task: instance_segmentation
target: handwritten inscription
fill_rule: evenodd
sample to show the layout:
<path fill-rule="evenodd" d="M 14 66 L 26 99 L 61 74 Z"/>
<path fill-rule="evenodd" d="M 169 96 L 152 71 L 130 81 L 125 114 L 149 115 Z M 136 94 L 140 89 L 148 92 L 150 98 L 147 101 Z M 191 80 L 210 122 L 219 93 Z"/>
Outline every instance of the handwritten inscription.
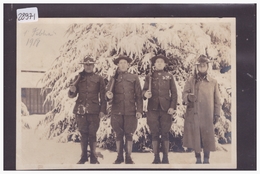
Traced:
<path fill-rule="evenodd" d="M 54 32 L 49 32 L 45 30 L 36 28 L 35 27 L 32 31 L 32 37 L 37 36 L 54 36 L 52 35 L 57 34 L 53 31 Z"/>
<path fill-rule="evenodd" d="M 29 37 L 26 42 L 26 46 L 33 47 L 38 47 L 41 41 L 41 38 L 44 37 L 51 37 L 57 34 L 56 33 L 55 31 L 47 31 L 47 30 L 36 27 L 30 30 L 26 30 L 24 33 L 24 36 L 28 36 Z"/>
<path fill-rule="evenodd" d="M 27 41 L 26 46 L 32 47 L 33 46 L 38 47 L 39 43 L 40 43 L 40 39 L 39 38 L 33 39 L 35 38 L 29 38 Z"/>
<path fill-rule="evenodd" d="M 17 21 L 20 22 L 24 23 L 29 22 L 33 22 L 38 21 L 38 11 L 37 7 L 30 7 L 32 8 L 27 8 L 17 9 Z"/>
<path fill-rule="evenodd" d="M 31 13 L 18 13 L 17 17 L 18 21 L 31 20 L 35 20 L 35 14 Z"/>

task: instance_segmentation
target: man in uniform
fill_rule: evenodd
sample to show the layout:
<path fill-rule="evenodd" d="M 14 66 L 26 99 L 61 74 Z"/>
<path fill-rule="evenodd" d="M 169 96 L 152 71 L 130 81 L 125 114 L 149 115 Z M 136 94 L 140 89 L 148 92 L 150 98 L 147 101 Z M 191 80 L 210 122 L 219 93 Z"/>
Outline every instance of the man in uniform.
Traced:
<path fill-rule="evenodd" d="M 210 60 L 204 55 L 200 55 L 196 61 L 194 74 L 187 81 L 184 87 L 182 98 L 184 102 L 187 106 L 187 111 L 185 115 L 184 130 L 183 142 L 183 146 L 194 149 L 195 153 L 196 160 L 196 164 L 202 163 L 201 158 L 201 152 L 203 148 L 204 158 L 203 164 L 208 164 L 209 162 L 210 151 L 215 151 L 215 142 L 214 123 L 218 122 L 220 115 L 220 106 L 221 108 L 219 90 L 217 81 L 208 75 L 209 66 Z"/>
<path fill-rule="evenodd" d="M 168 58 L 162 55 L 158 55 L 151 58 L 151 63 L 156 67 L 153 73 L 146 76 L 143 91 L 144 100 L 148 99 L 147 116 L 147 123 L 151 132 L 152 138 L 152 144 L 154 155 L 154 159 L 152 163 L 155 164 L 163 163 L 168 164 L 169 162 L 168 158 L 169 144 L 169 132 L 171 127 L 172 121 L 172 115 L 176 112 L 177 98 L 177 91 L 175 83 L 173 76 L 169 73 L 164 71 L 164 67 L 168 62 Z M 162 146 L 163 152 L 163 157 L 161 162 L 159 153 L 160 141 L 160 135 L 161 137 Z M 150 87 L 148 86 L 150 82 Z"/>
<path fill-rule="evenodd" d="M 123 152 L 124 142 L 123 138 L 125 137 L 125 164 L 132 164 L 134 163 L 131 158 L 132 146 L 133 142 L 132 141 L 132 137 L 137 127 L 137 119 L 142 117 L 143 103 L 142 92 L 139 79 L 137 75 L 131 74 L 127 72 L 129 65 L 132 60 L 130 57 L 121 56 L 114 60 L 114 62 L 118 67 L 116 74 L 110 81 L 108 84 L 108 89 L 106 95 L 108 100 L 112 100 L 111 119 L 111 124 L 113 129 L 116 133 L 116 144 L 118 156 L 114 163 L 115 164 L 119 164 L 124 162 Z"/>
<path fill-rule="evenodd" d="M 105 97 L 105 84 L 103 78 L 93 72 L 94 66 L 94 62 L 93 58 L 85 57 L 83 63 L 80 63 L 84 65 L 84 70 L 76 77 L 76 81 L 71 85 L 69 90 L 68 95 L 71 98 L 78 96 L 73 112 L 76 116 L 76 120 L 81 137 L 81 148 L 82 152 L 81 157 L 77 164 L 83 164 L 88 160 L 88 156 L 87 152 L 88 142 L 90 147 L 90 164 L 97 164 L 99 163 L 96 156 L 96 133 L 99 127 L 100 122 L 100 118 L 102 118 L 106 112 L 106 105 L 107 105 Z"/>

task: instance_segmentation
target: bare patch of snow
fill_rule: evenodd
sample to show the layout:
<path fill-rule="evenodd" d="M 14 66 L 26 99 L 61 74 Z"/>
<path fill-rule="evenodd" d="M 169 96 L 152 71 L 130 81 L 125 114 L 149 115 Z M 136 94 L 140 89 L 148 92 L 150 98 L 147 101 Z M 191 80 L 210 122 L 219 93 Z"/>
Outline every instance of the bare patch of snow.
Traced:
<path fill-rule="evenodd" d="M 31 129 L 35 129 L 38 123 L 45 118 L 45 115 L 43 114 L 35 114 L 31 115 L 27 115 L 29 116 L 22 117 L 22 120 L 29 125 Z"/>

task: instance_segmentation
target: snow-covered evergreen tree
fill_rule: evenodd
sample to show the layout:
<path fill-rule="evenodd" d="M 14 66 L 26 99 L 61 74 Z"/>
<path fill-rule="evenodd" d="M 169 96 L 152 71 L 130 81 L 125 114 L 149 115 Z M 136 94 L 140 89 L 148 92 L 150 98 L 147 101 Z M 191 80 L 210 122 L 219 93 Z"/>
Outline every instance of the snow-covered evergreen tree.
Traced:
<path fill-rule="evenodd" d="M 181 141 L 182 137 L 185 113 L 185 107 L 182 103 L 181 94 L 186 81 L 193 71 L 193 64 L 199 54 L 204 54 L 211 58 L 213 68 L 210 72 L 212 76 L 218 80 L 221 96 L 222 109 L 220 122 L 216 126 L 216 140 L 222 143 L 230 142 L 231 130 L 231 104 L 229 91 L 231 87 L 231 71 L 221 74 L 220 70 L 230 65 L 231 59 L 231 27 L 229 23 L 95 23 L 83 24 L 79 23 L 70 25 L 66 33 L 67 41 L 60 49 L 60 56 L 56 58 L 52 66 L 46 73 L 42 79 L 44 85 L 42 92 L 51 87 L 52 90 L 45 99 L 53 102 L 54 110 L 48 113 L 45 119 L 39 123 L 38 128 L 44 137 L 52 139 L 56 139 L 61 142 L 74 141 L 80 141 L 80 138 L 74 116 L 72 112 L 75 100 L 67 97 L 68 88 L 76 76 L 83 68 L 79 63 L 84 56 L 88 55 L 96 59 L 96 72 L 103 76 L 107 82 L 113 74 L 115 67 L 112 60 L 120 54 L 126 55 L 133 58 L 129 72 L 139 75 L 142 87 L 144 83 L 144 77 L 148 72 L 150 67 L 149 59 L 154 55 L 159 54 L 163 54 L 169 58 L 171 63 L 165 69 L 174 75 L 178 92 L 178 98 L 177 113 L 173 120 L 171 130 L 171 150 L 183 150 Z M 135 150 L 149 150 L 151 143 L 151 139 L 144 112 L 144 117 L 139 119 L 137 129 L 133 137 Z M 110 124 L 109 114 L 106 119 L 102 120 L 97 135 L 99 146 L 110 149 L 115 149 L 114 133 Z M 144 103 L 144 111 L 146 110 L 147 100 Z"/>

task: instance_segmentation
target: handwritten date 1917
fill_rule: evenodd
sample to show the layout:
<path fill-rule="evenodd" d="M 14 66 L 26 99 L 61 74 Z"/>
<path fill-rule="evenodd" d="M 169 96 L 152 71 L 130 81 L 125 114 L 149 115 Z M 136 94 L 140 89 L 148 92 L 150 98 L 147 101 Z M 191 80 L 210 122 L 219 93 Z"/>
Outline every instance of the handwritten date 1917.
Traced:
<path fill-rule="evenodd" d="M 38 38 L 33 39 L 35 38 L 28 38 L 27 43 L 26 41 L 26 46 L 32 47 L 33 46 L 38 47 L 39 43 L 40 43 L 40 39 Z"/>

